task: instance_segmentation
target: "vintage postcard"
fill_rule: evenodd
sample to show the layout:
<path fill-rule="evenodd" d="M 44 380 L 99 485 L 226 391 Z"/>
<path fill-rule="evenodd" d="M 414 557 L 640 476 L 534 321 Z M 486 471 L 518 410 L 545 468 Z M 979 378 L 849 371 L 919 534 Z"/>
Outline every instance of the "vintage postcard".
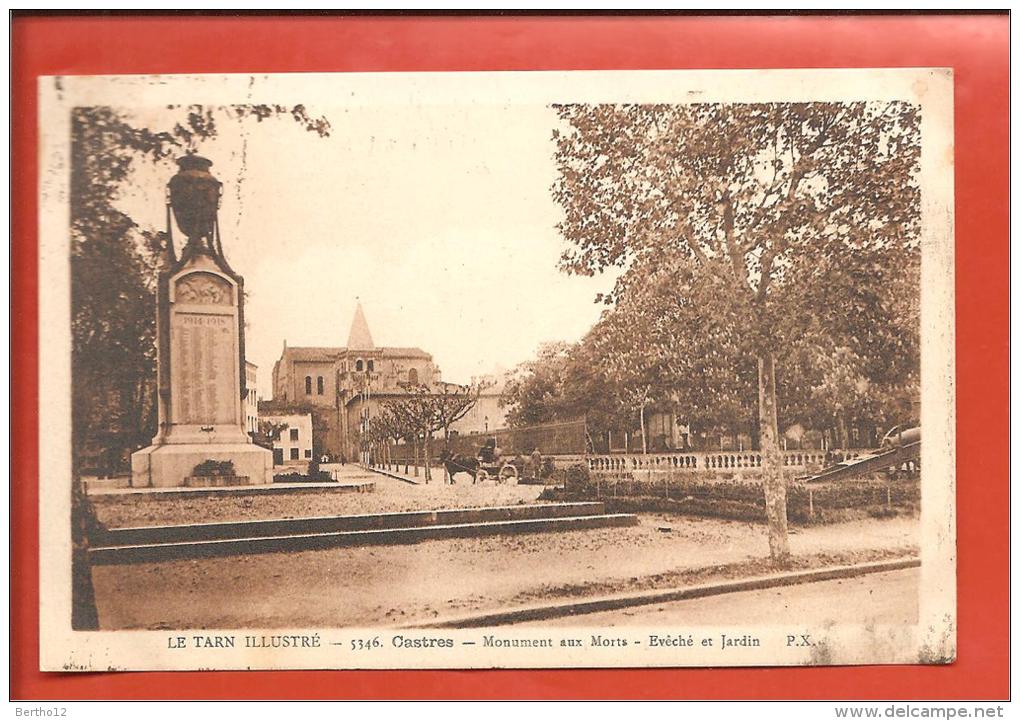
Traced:
<path fill-rule="evenodd" d="M 41 670 L 128 670 L 719 666 L 950 663 L 956 655 L 952 73 L 939 67 L 915 69 L 331 74 L 48 77 L 40 79 L 40 380 Z"/>

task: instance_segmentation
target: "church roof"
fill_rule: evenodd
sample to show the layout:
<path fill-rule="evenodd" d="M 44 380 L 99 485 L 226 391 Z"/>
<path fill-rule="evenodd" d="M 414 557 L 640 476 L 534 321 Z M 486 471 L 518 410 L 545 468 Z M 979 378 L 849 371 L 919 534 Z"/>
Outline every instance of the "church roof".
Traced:
<path fill-rule="evenodd" d="M 358 302 L 351 325 L 347 345 L 347 350 L 374 350 L 375 346 L 360 302 Z"/>
<path fill-rule="evenodd" d="M 292 361 L 305 362 L 332 362 L 344 355 L 356 355 L 360 350 L 341 347 L 300 347 L 288 346 L 283 353 L 283 357 Z M 417 347 L 379 347 L 370 352 L 370 356 L 385 356 L 399 358 L 421 358 L 431 360 L 432 355 Z"/>
<path fill-rule="evenodd" d="M 377 356 L 381 355 L 396 358 L 419 358 L 431 361 L 433 356 L 418 347 L 375 347 L 360 301 L 358 302 L 352 322 L 347 347 L 298 347 L 285 345 L 282 357 L 296 362 L 332 362 L 345 355 L 349 357 L 361 353 Z"/>
<path fill-rule="evenodd" d="M 416 347 L 385 347 L 380 349 L 385 356 L 400 357 L 417 357 L 429 359 L 433 357 L 428 353 L 421 349 Z"/>
<path fill-rule="evenodd" d="M 284 351 L 284 356 L 293 361 L 311 361 L 332 362 L 345 350 L 343 348 L 327 347 L 300 347 L 288 346 Z"/>

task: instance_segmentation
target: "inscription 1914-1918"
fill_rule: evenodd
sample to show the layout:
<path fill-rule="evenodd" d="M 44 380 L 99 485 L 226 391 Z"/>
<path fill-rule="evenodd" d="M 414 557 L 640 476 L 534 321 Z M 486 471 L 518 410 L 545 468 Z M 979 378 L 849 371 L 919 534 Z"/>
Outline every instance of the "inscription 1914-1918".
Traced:
<path fill-rule="evenodd" d="M 179 313 L 175 315 L 173 325 L 174 388 L 177 392 L 175 422 L 181 424 L 224 424 L 234 422 L 234 400 L 235 382 L 233 368 L 235 349 L 230 316 Z"/>

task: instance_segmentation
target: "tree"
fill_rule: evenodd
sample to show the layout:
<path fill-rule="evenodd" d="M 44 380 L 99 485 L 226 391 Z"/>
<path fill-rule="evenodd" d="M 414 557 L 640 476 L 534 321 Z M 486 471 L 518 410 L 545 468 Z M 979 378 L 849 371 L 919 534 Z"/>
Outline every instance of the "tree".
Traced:
<path fill-rule="evenodd" d="M 545 343 L 539 347 L 536 359 L 522 363 L 509 373 L 500 398 L 501 404 L 508 408 L 506 419 L 510 427 L 517 428 L 549 422 L 561 418 L 563 413 L 565 388 L 564 381 L 575 346 L 565 343 Z"/>
<path fill-rule="evenodd" d="M 432 391 L 431 398 L 437 429 L 444 432 L 445 449 L 449 447 L 450 428 L 452 424 L 464 417 L 476 404 L 481 393 L 487 385 L 483 380 L 469 385 L 441 382 L 436 383 Z"/>
<path fill-rule="evenodd" d="M 678 290 L 694 283 L 689 264 L 663 258 L 636 260 L 618 282 L 610 302 L 614 303 L 607 316 L 616 330 L 616 336 L 630 343 L 629 353 L 646 359 L 634 361 L 648 367 L 648 374 L 660 382 L 659 395 L 670 400 L 673 410 L 683 411 L 686 422 L 705 430 L 732 432 L 748 431 L 755 402 L 753 359 L 742 349 L 738 336 L 712 313 L 710 307 L 696 302 Z"/>
<path fill-rule="evenodd" d="M 258 444 L 271 449 L 276 441 L 280 439 L 282 432 L 288 428 L 289 424 L 285 422 L 277 422 L 266 419 L 259 419 L 257 430 L 253 439 Z"/>
<path fill-rule="evenodd" d="M 416 474 L 417 472 L 417 442 L 421 441 L 424 458 L 424 473 L 426 485 L 431 481 L 431 441 L 433 433 L 441 428 L 430 388 L 427 384 L 408 384 L 401 385 L 406 394 L 401 400 L 391 402 L 388 406 L 401 420 L 401 424 L 412 433 L 415 443 Z"/>
<path fill-rule="evenodd" d="M 144 443 L 154 432 L 152 391 L 155 379 L 155 354 L 154 283 L 157 260 L 152 235 L 142 234 L 133 221 L 113 205 L 118 190 L 136 157 L 158 155 L 163 142 L 151 132 L 132 128 L 109 108 L 78 108 L 72 113 L 70 209 L 71 213 L 71 281 L 74 462 L 76 473 L 84 451 L 95 446 L 133 447 Z"/>
<path fill-rule="evenodd" d="M 485 383 L 467 385 L 439 382 L 432 386 L 425 384 L 400 384 L 406 394 L 402 399 L 384 402 L 381 416 L 372 420 L 373 429 L 381 422 L 387 437 L 410 438 L 415 444 L 415 471 L 417 475 L 417 442 L 421 441 L 423 447 L 426 483 L 431 482 L 431 443 L 433 434 L 441 429 L 444 433 L 445 449 L 449 448 L 450 426 L 469 412 L 476 403 Z M 448 481 L 444 470 L 444 482 Z"/>
<path fill-rule="evenodd" d="M 588 441 L 594 451 L 597 437 L 600 446 L 604 443 L 608 451 L 613 432 L 622 437 L 634 428 L 633 406 L 628 404 L 624 396 L 625 388 L 619 384 L 620 378 L 612 376 L 608 371 L 608 364 L 603 354 L 604 348 L 594 341 L 598 333 L 599 323 L 579 343 L 571 347 L 561 371 L 562 375 L 560 397 L 553 420 L 573 421 L 583 417 Z"/>
<path fill-rule="evenodd" d="M 758 449 L 756 361 L 733 331 L 722 325 L 707 309 L 677 294 L 676 289 L 694 281 L 684 278 L 685 269 L 660 258 L 653 266 L 633 264 L 622 277 L 604 315 L 580 342 L 542 345 L 536 358 L 513 369 L 501 399 L 513 427 L 585 417 L 589 431 L 599 438 L 641 427 L 641 406 L 681 414 L 690 428 L 719 433 L 748 433 L 753 447 Z M 839 335 L 826 335 L 814 320 L 806 319 L 799 334 L 778 350 L 777 361 L 784 371 L 777 379 L 779 427 L 800 423 L 812 428 L 845 427 L 849 422 L 887 426 L 909 421 L 903 414 L 904 401 L 916 395 L 919 358 L 919 312 L 916 273 L 910 258 L 892 256 L 875 263 L 875 295 L 855 303 L 854 321 Z M 855 368 L 841 368 L 837 360 L 854 360 Z"/>
<path fill-rule="evenodd" d="M 383 461 L 388 467 L 391 463 L 390 442 L 396 443 L 407 437 L 408 431 L 393 401 L 388 401 L 381 407 L 379 412 L 372 420 L 372 431 L 378 442 L 383 444 Z"/>
<path fill-rule="evenodd" d="M 615 395 L 629 414 L 637 415 L 642 441 L 642 454 L 648 453 L 646 413 L 651 405 L 671 412 L 676 409 L 677 391 L 681 382 L 680 368 L 689 357 L 690 347 L 681 348 L 678 341 L 676 316 L 662 301 L 670 297 L 654 293 L 653 285 L 637 284 L 617 296 L 616 306 L 604 314 L 582 342 L 602 370 L 606 386 L 615 389 Z"/>
<path fill-rule="evenodd" d="M 431 399 L 437 430 L 442 430 L 444 439 L 444 450 L 449 451 L 450 428 L 452 424 L 464 417 L 476 404 L 481 392 L 488 385 L 483 380 L 469 385 L 464 385 L 442 382 L 435 383 Z M 444 464 L 444 483 L 451 482 L 447 470 Z"/>
<path fill-rule="evenodd" d="M 413 445 L 414 475 L 418 476 L 418 445 L 420 437 L 420 424 L 416 414 L 419 409 L 417 405 L 412 406 L 406 399 L 386 401 L 382 406 L 382 411 L 387 424 L 392 431 L 395 440 L 401 440 Z M 408 466 L 405 462 L 405 473 Z"/>
<path fill-rule="evenodd" d="M 622 418 L 622 403 L 605 372 L 604 363 L 587 338 L 578 343 L 570 344 L 562 342 L 545 343 L 540 346 L 535 359 L 521 363 L 508 374 L 500 399 L 500 404 L 507 409 L 507 423 L 513 429 L 557 421 L 575 420 L 584 416 L 596 432 L 619 429 L 627 424 Z"/>
<path fill-rule="evenodd" d="M 565 211 L 560 229 L 570 246 L 561 259 L 564 271 L 589 275 L 609 267 L 651 267 L 668 262 L 677 272 L 675 295 L 710 315 L 733 344 L 755 359 L 759 431 L 770 554 L 776 563 L 785 564 L 789 556 L 785 484 L 779 443 L 776 358 L 811 318 L 825 334 L 838 335 L 854 324 L 855 302 L 874 288 L 873 261 L 879 255 L 916 250 L 919 227 L 919 120 L 917 107 L 902 102 L 653 105 L 556 105 L 564 129 L 554 133 L 558 171 L 552 194 Z"/>

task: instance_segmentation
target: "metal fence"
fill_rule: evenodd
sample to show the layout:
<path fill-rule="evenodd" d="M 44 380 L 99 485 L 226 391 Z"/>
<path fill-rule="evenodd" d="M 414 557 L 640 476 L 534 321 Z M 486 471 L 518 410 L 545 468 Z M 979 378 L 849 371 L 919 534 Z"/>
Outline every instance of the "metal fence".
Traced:
<path fill-rule="evenodd" d="M 535 425 L 512 429 L 502 429 L 496 432 L 460 435 L 451 440 L 451 448 L 455 448 L 457 452 L 472 454 L 489 438 L 494 438 L 505 455 L 529 454 L 537 448 L 544 455 L 565 455 L 586 453 L 586 434 L 585 421 L 581 419 L 569 421 Z"/>
<path fill-rule="evenodd" d="M 519 428 L 453 435 L 449 442 L 450 450 L 456 454 L 476 456 L 483 445 L 490 439 L 494 439 L 504 457 L 520 454 L 528 456 L 537 448 L 544 456 L 555 455 L 583 455 L 586 451 L 586 428 L 584 418 L 576 420 L 535 425 Z M 390 446 L 390 458 L 395 461 L 413 460 L 414 455 L 413 444 L 402 443 Z M 431 440 L 432 453 L 437 456 L 446 445 L 442 437 Z"/>

